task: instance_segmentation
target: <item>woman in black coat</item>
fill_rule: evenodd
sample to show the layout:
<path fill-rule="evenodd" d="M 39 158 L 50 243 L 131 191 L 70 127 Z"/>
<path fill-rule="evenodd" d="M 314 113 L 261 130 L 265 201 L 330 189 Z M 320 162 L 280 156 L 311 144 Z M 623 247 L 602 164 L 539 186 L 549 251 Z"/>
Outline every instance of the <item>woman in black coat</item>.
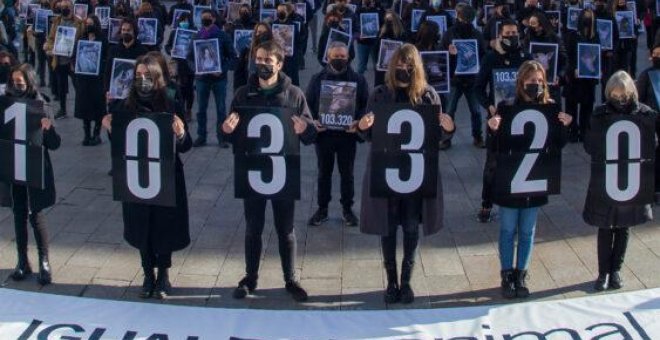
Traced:
<path fill-rule="evenodd" d="M 605 202 L 594 193 L 596 185 L 603 185 L 601 180 L 590 178 L 583 214 L 583 219 L 587 224 L 598 227 L 597 248 L 599 274 L 594 285 L 595 290 L 600 291 L 607 289 L 619 289 L 623 285 L 620 273 L 623 263 L 627 247 L 629 235 L 629 228 L 649 221 L 653 218 L 651 204 L 617 206 Z M 596 109 L 591 119 L 592 122 L 605 121 L 612 115 L 634 115 L 651 117 L 655 118 L 655 136 L 660 135 L 657 112 L 639 102 L 637 89 L 631 77 L 624 71 L 616 71 L 608 81 L 605 92 L 606 96 L 606 103 Z M 586 152 L 590 154 L 593 160 L 603 160 L 605 156 L 597 153 L 597 145 L 602 144 L 603 136 L 596 135 L 596 131 L 590 130 L 587 134 L 583 144 Z"/>
<path fill-rule="evenodd" d="M 123 203 L 124 237 L 129 244 L 140 250 L 141 260 L 145 276 L 140 296 L 147 299 L 153 295 L 163 300 L 170 292 L 171 286 L 169 281 L 168 270 L 171 265 L 172 252 L 183 249 L 189 245 L 190 241 L 187 196 L 183 166 L 178 154 L 187 152 L 193 146 L 182 115 L 181 106 L 177 98 L 177 91 L 170 86 L 167 71 L 163 69 L 164 61 L 158 52 L 151 52 L 137 59 L 135 70 L 135 79 L 128 97 L 123 100 L 111 102 L 109 108 L 110 113 L 103 119 L 103 124 L 110 133 L 112 115 L 134 115 L 140 112 L 164 112 L 173 114 L 173 129 L 176 136 L 175 187 L 176 203 L 175 207 L 165 207 L 136 203 Z M 157 280 L 154 271 L 158 267 L 158 275 Z"/>
<path fill-rule="evenodd" d="M 51 283 L 51 271 L 48 258 L 48 238 L 43 210 L 55 204 L 56 196 L 53 169 L 48 150 L 55 150 L 59 148 L 61 140 L 49 118 L 45 117 L 41 119 L 42 133 L 29 136 L 31 145 L 43 145 L 45 162 L 44 177 L 44 189 L 29 188 L 25 185 L 9 184 L 9 192 L 5 192 L 6 197 L 0 197 L 0 202 L 13 208 L 18 263 L 10 278 L 16 281 L 24 280 L 32 271 L 28 258 L 28 234 L 27 225 L 28 219 L 33 228 L 35 241 L 37 245 L 39 260 L 39 269 L 38 282 L 43 286 Z M 12 68 L 11 76 L 7 85 L 6 96 L 0 97 L 0 101 L 29 100 L 42 100 L 37 86 L 35 73 L 29 64 L 23 64 Z"/>
<path fill-rule="evenodd" d="M 101 42 L 101 49 L 99 52 L 101 56 L 97 75 L 76 73 L 75 78 L 76 95 L 74 116 L 79 119 L 83 119 L 84 139 L 81 144 L 84 146 L 95 146 L 101 143 L 100 133 L 101 125 L 101 120 L 106 113 L 105 96 L 105 92 L 103 80 L 103 74 L 101 70 L 105 70 L 105 55 L 107 51 L 107 43 L 102 31 L 100 21 L 96 15 L 90 15 L 85 20 L 85 30 L 82 35 L 80 41 L 96 41 Z M 87 71 L 84 66 L 80 66 L 80 71 Z M 77 60 L 73 64 L 75 65 L 81 61 Z M 92 122 L 94 122 L 93 132 L 92 130 Z M 77 57 L 77 52 L 72 55 Z"/>

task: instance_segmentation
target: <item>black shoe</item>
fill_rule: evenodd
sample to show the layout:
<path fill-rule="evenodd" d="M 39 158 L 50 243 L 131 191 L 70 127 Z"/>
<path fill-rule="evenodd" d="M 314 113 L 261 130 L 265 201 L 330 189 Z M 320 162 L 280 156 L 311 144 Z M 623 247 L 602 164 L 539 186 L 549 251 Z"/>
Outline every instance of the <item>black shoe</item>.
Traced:
<path fill-rule="evenodd" d="M 37 280 L 39 284 L 43 285 L 47 285 L 51 283 L 52 283 L 52 278 L 51 269 L 49 263 L 47 259 L 44 259 L 40 261 L 39 266 L 39 272 Z"/>
<path fill-rule="evenodd" d="M 594 289 L 597 291 L 603 291 L 607 289 L 608 289 L 609 284 L 608 283 L 608 275 L 606 274 L 599 274 L 598 278 L 597 279 L 594 284 Z"/>
<path fill-rule="evenodd" d="M 482 207 L 479 211 L 477 216 L 477 220 L 482 223 L 488 223 L 492 221 L 492 217 L 491 215 L 492 209 L 490 208 L 484 208 Z"/>
<path fill-rule="evenodd" d="M 347 208 L 343 210 L 343 218 L 344 224 L 348 227 L 352 227 L 357 226 L 358 222 L 358 219 L 354 213 L 351 208 Z"/>
<path fill-rule="evenodd" d="M 91 139 L 87 137 L 85 137 L 82 142 L 82 146 L 90 146 Z"/>
<path fill-rule="evenodd" d="M 28 261 L 20 261 L 19 259 L 19 261 L 13 272 L 10 277 L 15 281 L 22 281 L 28 276 L 32 274 L 32 270 L 30 265 Z"/>
<path fill-rule="evenodd" d="M 62 119 L 67 117 L 67 113 L 65 111 L 61 110 L 59 111 L 58 111 L 54 117 L 54 119 Z"/>
<path fill-rule="evenodd" d="M 399 302 L 401 297 L 401 293 L 399 289 L 398 284 L 395 282 L 389 282 L 386 289 L 384 293 L 384 302 L 388 304 L 391 304 Z"/>
<path fill-rule="evenodd" d="M 240 280 L 237 287 L 233 293 L 233 298 L 237 299 L 241 299 L 245 298 L 248 294 L 253 293 L 257 286 L 257 280 L 258 279 L 246 276 Z"/>
<path fill-rule="evenodd" d="M 483 139 L 481 135 L 474 137 L 473 138 L 473 145 L 478 148 L 482 148 L 482 149 L 486 147 L 486 146 Z"/>
<path fill-rule="evenodd" d="M 328 212 L 327 208 L 318 208 L 318 209 L 314 214 L 308 221 L 308 225 L 313 226 L 320 226 L 320 225 L 328 220 Z"/>
<path fill-rule="evenodd" d="M 101 144 L 102 142 L 100 136 L 96 135 L 97 136 L 93 136 L 89 141 L 89 146 L 96 146 Z"/>
<path fill-rule="evenodd" d="M 157 299 L 166 299 L 171 292 L 171 284 L 169 280 L 168 269 L 164 268 L 158 268 L 158 276 L 155 283 L 154 294 Z"/>
<path fill-rule="evenodd" d="M 610 273 L 609 278 L 609 289 L 613 289 L 614 290 L 619 289 L 623 287 L 623 284 L 621 276 L 619 271 L 614 271 Z"/>
<path fill-rule="evenodd" d="M 513 268 L 508 270 L 501 270 L 501 286 L 502 296 L 507 299 L 513 299 L 516 295 L 515 280 Z"/>
<path fill-rule="evenodd" d="M 297 302 L 303 302 L 307 301 L 308 297 L 308 295 L 304 288 L 302 288 L 299 282 L 295 281 L 290 281 L 286 283 L 285 287 L 286 291 L 290 293 L 291 294 L 293 299 Z"/>
<path fill-rule="evenodd" d="M 440 142 L 439 145 L 439 150 L 449 150 L 447 149 L 451 148 L 452 144 L 451 140 L 447 140 L 443 142 Z"/>
<path fill-rule="evenodd" d="M 519 298 L 527 298 L 530 294 L 526 281 L 527 277 L 527 270 L 516 270 L 515 273 L 515 286 L 516 296 Z"/>
<path fill-rule="evenodd" d="M 227 149 L 230 148 L 230 144 L 227 142 L 219 142 L 219 147 L 223 149 Z"/>
<path fill-rule="evenodd" d="M 113 176 L 113 172 L 111 168 L 107 173 L 108 176 Z"/>
<path fill-rule="evenodd" d="M 200 147 L 206 145 L 206 140 L 202 138 L 197 138 L 193 143 L 192 147 Z"/>
<path fill-rule="evenodd" d="M 152 297 L 155 289 L 155 276 L 153 268 L 149 269 L 144 269 L 144 278 L 141 291 L 138 297 L 145 299 Z"/>
<path fill-rule="evenodd" d="M 410 284 L 407 284 L 403 283 L 399 291 L 401 303 L 408 304 L 412 303 L 414 300 L 415 296 Z"/>

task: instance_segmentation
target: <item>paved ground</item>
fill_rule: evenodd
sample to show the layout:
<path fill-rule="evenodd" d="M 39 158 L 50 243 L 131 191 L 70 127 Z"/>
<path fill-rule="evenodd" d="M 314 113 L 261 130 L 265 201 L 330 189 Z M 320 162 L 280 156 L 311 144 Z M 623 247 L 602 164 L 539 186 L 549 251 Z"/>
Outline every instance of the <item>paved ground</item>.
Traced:
<path fill-rule="evenodd" d="M 243 244 L 244 222 L 241 201 L 233 197 L 232 155 L 229 149 L 220 149 L 212 142 L 209 146 L 192 150 L 183 156 L 189 199 L 192 245 L 175 254 L 171 276 L 175 288 L 172 297 L 163 303 L 238 308 L 298 309 L 369 309 L 402 308 L 401 305 L 386 306 L 381 299 L 385 281 L 378 238 L 362 234 L 355 228 L 342 227 L 339 203 L 335 200 L 331 205 L 331 220 L 321 227 L 306 227 L 306 221 L 316 208 L 316 158 L 312 147 L 302 147 L 302 154 L 302 199 L 296 206 L 298 253 L 297 267 L 303 284 L 311 295 L 310 303 L 296 304 L 284 293 L 277 247 L 277 238 L 270 221 L 264 234 L 265 251 L 260 276 L 258 297 L 238 301 L 231 299 L 231 292 L 243 274 Z M 5 287 L 46 293 L 120 300 L 136 300 L 142 278 L 138 252 L 123 241 L 120 203 L 112 201 L 111 180 L 106 174 L 110 166 L 109 144 L 105 141 L 100 147 L 82 147 L 82 122 L 69 118 L 55 123 L 64 140 L 61 149 L 52 153 L 58 196 L 57 204 L 45 213 L 51 238 L 51 261 L 54 272 L 54 284 L 41 288 L 34 278 L 15 284 L 8 277 L 16 262 L 12 216 L 8 209 L 0 209 L 0 284 Z M 481 177 L 485 151 L 472 147 L 466 104 L 462 102 L 457 117 L 458 129 L 453 148 L 439 155 L 446 205 L 446 228 L 435 236 L 423 239 L 412 284 L 418 297 L 410 308 L 439 307 L 503 302 L 499 296 L 499 266 L 497 250 L 498 223 L 481 224 L 475 221 L 475 213 L 480 204 Z M 555 299 L 592 294 L 591 283 L 597 274 L 595 229 L 584 224 L 581 215 L 589 173 L 588 158 L 580 145 L 568 145 L 563 154 L 562 195 L 552 197 L 539 216 L 536 244 L 531 267 L 531 287 L 534 299 Z M 623 274 L 626 291 L 660 286 L 660 229 L 656 222 L 634 228 Z M 360 145 L 356 163 L 356 187 L 360 188 L 367 148 Z M 314 53 L 307 53 L 308 69 L 302 73 L 302 84 L 306 85 L 313 71 L 318 69 Z M 648 64 L 645 47 L 639 49 L 640 70 Z M 36 249 L 31 235 L 30 256 L 36 262 Z M 334 181 L 334 198 L 338 198 L 338 181 Z M 73 99 L 70 95 L 69 112 L 73 111 Z"/>

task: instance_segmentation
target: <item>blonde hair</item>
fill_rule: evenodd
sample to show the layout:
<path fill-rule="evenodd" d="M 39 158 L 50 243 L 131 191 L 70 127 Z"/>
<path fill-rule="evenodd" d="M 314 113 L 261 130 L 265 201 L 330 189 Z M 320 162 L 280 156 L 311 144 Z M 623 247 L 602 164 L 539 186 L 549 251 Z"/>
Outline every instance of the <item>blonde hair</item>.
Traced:
<path fill-rule="evenodd" d="M 530 97 L 525 93 L 524 86 L 524 82 L 531 76 L 535 73 L 540 72 L 543 78 L 543 93 L 538 102 L 545 104 L 551 102 L 547 81 L 546 74 L 545 70 L 542 64 L 537 61 L 533 60 L 528 60 L 523 63 L 520 67 L 517 74 L 516 87 L 516 97 L 520 99 L 525 99 L 525 101 L 529 101 L 535 99 Z"/>
<path fill-rule="evenodd" d="M 634 81 L 628 73 L 622 70 L 619 70 L 612 75 L 609 79 L 606 84 L 605 91 L 605 98 L 609 100 L 611 97 L 611 93 L 616 89 L 623 89 L 625 93 L 626 99 L 631 99 L 635 102 L 638 102 L 638 92 Z"/>
<path fill-rule="evenodd" d="M 413 105 L 421 104 L 422 98 L 427 86 L 426 76 L 421 58 L 418 50 L 414 45 L 407 43 L 396 49 L 391 58 L 385 76 L 385 84 L 393 93 L 397 87 L 396 73 L 397 65 L 400 63 L 408 64 L 412 67 L 410 83 L 406 90 L 410 100 Z"/>

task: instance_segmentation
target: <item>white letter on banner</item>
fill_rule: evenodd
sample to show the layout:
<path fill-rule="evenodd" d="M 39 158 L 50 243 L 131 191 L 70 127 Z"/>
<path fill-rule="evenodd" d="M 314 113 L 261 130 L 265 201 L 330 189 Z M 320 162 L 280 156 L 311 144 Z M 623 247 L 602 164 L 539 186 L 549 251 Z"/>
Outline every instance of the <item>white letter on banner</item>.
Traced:
<path fill-rule="evenodd" d="M 409 143 L 401 145 L 401 150 L 407 150 L 418 151 L 422 148 L 425 136 L 424 122 L 420 114 L 412 110 L 404 109 L 396 112 L 389 118 L 387 129 L 387 134 L 400 134 L 402 125 L 407 122 L 411 127 L 411 138 Z M 422 153 L 408 153 L 411 160 L 411 169 L 410 178 L 406 181 L 401 180 L 399 169 L 385 168 L 386 181 L 388 185 L 393 191 L 404 194 L 410 193 L 420 188 L 423 182 L 425 168 L 424 167 L 424 158 Z"/>
<path fill-rule="evenodd" d="M 548 134 L 548 123 L 546 117 L 540 112 L 536 110 L 525 110 L 518 113 L 514 118 L 511 124 L 511 136 L 524 135 L 524 128 L 527 123 L 532 123 L 534 126 L 534 135 L 530 146 L 530 150 L 538 149 L 542 149 L 545 145 Z M 535 180 L 528 180 L 529 175 L 539 155 L 539 152 L 530 152 L 525 155 L 518 169 L 513 177 L 511 184 L 511 194 L 547 191 L 548 182 L 547 179 Z"/>
<path fill-rule="evenodd" d="M 8 123 L 13 119 L 15 119 L 15 140 L 25 142 L 27 138 L 27 118 L 26 111 L 27 105 L 24 103 L 14 103 L 5 110 L 4 124 Z M 27 175 L 27 148 L 25 144 L 14 143 L 14 178 L 18 181 L 26 181 Z"/>
<path fill-rule="evenodd" d="M 126 157 L 138 157 L 138 133 L 143 130 L 147 133 L 148 138 L 148 157 L 154 159 L 160 159 L 160 133 L 157 125 L 152 120 L 145 118 L 138 118 L 131 121 L 126 129 Z M 160 161 L 148 160 L 148 187 L 142 187 L 139 183 L 139 169 L 137 160 L 126 160 L 126 170 L 127 184 L 129 189 L 132 194 L 141 199 L 151 199 L 158 195 L 161 189 L 161 176 Z"/>
<path fill-rule="evenodd" d="M 262 113 L 253 117 L 250 121 L 247 128 L 247 137 L 254 138 L 259 138 L 261 135 L 261 130 L 264 126 L 269 128 L 271 133 L 271 140 L 269 145 L 261 149 L 261 152 L 265 154 L 282 152 L 284 144 L 284 129 L 282 123 L 275 115 L 267 113 Z M 286 180 L 286 164 L 283 156 L 270 156 L 273 167 L 273 174 L 271 182 L 262 181 L 262 171 L 252 170 L 248 170 L 248 181 L 253 190 L 263 195 L 272 195 L 281 191 L 285 184 Z"/>
<path fill-rule="evenodd" d="M 626 134 L 628 138 L 628 149 L 629 159 L 641 159 L 641 133 L 637 125 L 630 121 L 622 121 L 612 124 L 606 133 L 606 161 L 617 161 L 619 157 L 619 138 L 622 133 Z M 622 190 L 618 184 L 619 175 L 618 170 L 618 164 L 614 163 L 610 164 L 606 164 L 605 178 L 606 188 L 606 192 L 611 199 L 621 202 L 630 200 L 638 194 L 640 188 L 641 166 L 639 162 L 628 163 L 628 171 L 627 186 Z"/>

